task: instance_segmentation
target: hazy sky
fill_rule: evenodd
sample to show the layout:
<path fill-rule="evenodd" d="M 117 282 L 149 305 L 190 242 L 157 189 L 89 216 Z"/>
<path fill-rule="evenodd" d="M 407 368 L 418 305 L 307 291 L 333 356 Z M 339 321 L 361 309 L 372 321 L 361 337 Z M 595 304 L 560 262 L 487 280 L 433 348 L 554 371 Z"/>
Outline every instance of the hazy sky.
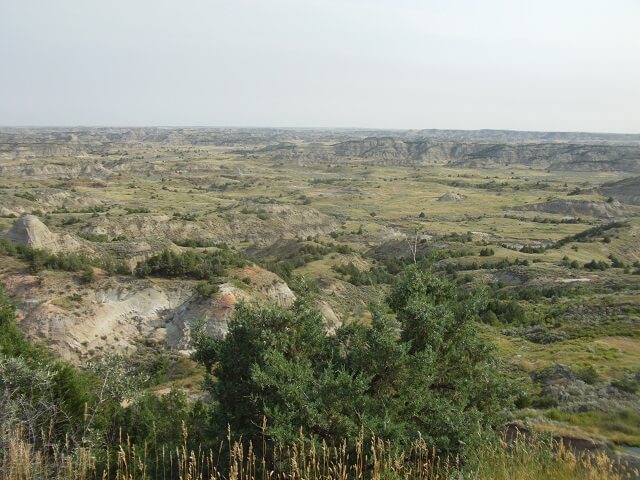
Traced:
<path fill-rule="evenodd" d="M 640 0 L 100 0 L 0 0 L 0 125 L 160 125 L 421 128 L 500 128 L 539 130 L 640 132 Z"/>

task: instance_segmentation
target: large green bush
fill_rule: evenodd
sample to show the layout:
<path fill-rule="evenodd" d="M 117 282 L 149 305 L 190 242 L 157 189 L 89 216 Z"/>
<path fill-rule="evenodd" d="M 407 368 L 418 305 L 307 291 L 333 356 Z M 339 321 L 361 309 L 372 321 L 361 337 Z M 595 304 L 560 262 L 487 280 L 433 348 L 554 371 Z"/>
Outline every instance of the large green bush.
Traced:
<path fill-rule="evenodd" d="M 510 404 L 514 392 L 501 376 L 491 346 L 479 337 L 475 321 L 487 302 L 481 293 L 460 293 L 455 284 L 416 267 L 408 267 L 395 286 L 388 302 L 396 318 L 377 312 L 370 326 L 356 324 L 340 328 L 334 337 L 326 334 L 321 315 L 302 300 L 291 308 L 239 306 L 225 339 L 213 339 L 200 330 L 195 334 L 196 357 L 218 381 L 207 382 L 216 404 L 218 430 L 229 424 L 233 431 L 257 442 L 261 439 L 263 418 L 267 420 L 267 435 L 277 442 L 290 442 L 303 432 L 306 437 L 330 442 L 345 438 L 355 442 L 360 431 L 393 441 L 397 445 L 408 443 L 422 437 L 440 451 L 458 452 L 478 437 L 478 433 L 496 424 L 504 407 Z"/>

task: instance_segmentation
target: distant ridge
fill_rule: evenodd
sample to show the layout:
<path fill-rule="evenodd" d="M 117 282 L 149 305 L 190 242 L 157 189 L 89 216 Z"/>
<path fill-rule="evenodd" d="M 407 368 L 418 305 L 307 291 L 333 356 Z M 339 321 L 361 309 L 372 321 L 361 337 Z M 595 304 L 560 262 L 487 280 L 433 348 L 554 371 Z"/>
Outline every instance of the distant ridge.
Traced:
<path fill-rule="evenodd" d="M 367 137 L 391 137 L 404 140 L 438 140 L 472 142 L 507 143 L 530 143 L 534 142 L 553 143 L 613 143 L 640 144 L 640 134 L 627 134 L 592 132 L 550 132 L 482 129 L 476 130 L 438 129 L 406 129 L 400 130 L 388 129 L 344 128 L 259 128 L 223 127 L 79 127 L 0 127 L 0 144 L 12 143 L 18 140 L 39 140 L 49 143 L 53 140 L 72 142 L 77 141 L 80 136 L 86 141 L 117 143 L 134 141 L 145 142 L 174 143 L 178 142 L 195 144 L 228 145 L 243 143 L 274 143 L 299 140 L 310 141 L 343 141 L 351 139 L 363 139 Z"/>
<path fill-rule="evenodd" d="M 0 174 L 5 173 L 2 161 L 29 160 L 58 157 L 94 158 L 94 164 L 83 164 L 81 172 L 101 171 L 105 172 L 131 161 L 124 156 L 120 160 L 100 161 L 106 154 L 126 149 L 133 145 L 190 145 L 196 147 L 226 147 L 229 154 L 244 155 L 259 155 L 279 161 L 312 162 L 345 162 L 356 159 L 379 165 L 409 166 L 435 164 L 477 168 L 511 165 L 557 170 L 594 171 L 616 171 L 640 174 L 640 134 L 589 133 L 585 132 L 534 132 L 499 130 L 409 130 L 229 128 L 187 127 L 177 128 L 159 127 L 124 128 L 120 127 L 20 128 L 0 128 Z M 37 165 L 20 164 L 22 169 L 38 169 Z"/>

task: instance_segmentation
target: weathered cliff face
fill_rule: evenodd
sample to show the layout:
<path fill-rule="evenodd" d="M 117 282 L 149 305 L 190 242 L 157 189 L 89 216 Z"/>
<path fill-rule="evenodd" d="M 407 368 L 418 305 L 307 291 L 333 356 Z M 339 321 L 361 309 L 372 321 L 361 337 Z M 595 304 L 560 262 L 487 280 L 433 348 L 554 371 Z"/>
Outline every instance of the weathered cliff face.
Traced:
<path fill-rule="evenodd" d="M 483 167 L 515 164 L 540 168 L 549 168 L 555 170 L 605 170 L 640 171 L 640 146 L 628 145 L 592 145 L 540 144 L 494 144 L 421 141 L 408 142 L 391 139 L 365 139 L 367 140 L 347 142 L 335 146 L 337 156 L 351 155 L 369 159 L 383 163 L 446 163 L 452 165 L 470 167 Z"/>
<path fill-rule="evenodd" d="M 221 284 L 219 292 L 207 299 L 195 293 L 195 281 L 181 280 L 141 279 L 127 276 L 107 277 L 98 271 L 97 279 L 91 284 L 80 283 L 76 273 L 43 271 L 36 276 L 16 270 L 8 270 L 0 279 L 18 305 L 22 328 L 31 337 L 43 343 L 66 359 L 76 362 L 98 355 L 113 352 L 128 354 L 134 352 L 144 340 L 153 340 L 181 350 L 189 349 L 190 331 L 196 321 L 204 320 L 209 331 L 216 335 L 224 335 L 236 303 L 241 300 L 250 302 L 273 303 L 288 306 L 294 302 L 296 296 L 277 275 L 255 266 L 248 266 L 230 273 L 227 283 Z M 81 251 L 90 255 L 99 254 L 89 250 L 88 243 L 69 234 L 54 233 L 34 215 L 23 215 L 3 237 L 12 242 L 53 252 Z M 115 242 L 104 247 L 110 249 L 122 243 L 130 251 L 136 246 L 138 256 L 143 257 L 157 250 L 159 239 L 153 241 Z M 139 230 L 138 234 L 146 233 L 158 235 L 157 225 L 150 225 L 151 231 Z M 249 279 L 248 285 L 237 279 Z"/>
<path fill-rule="evenodd" d="M 0 215 L 5 216 L 12 216 L 16 217 L 22 214 L 37 211 L 46 213 L 65 210 L 71 211 L 80 210 L 86 210 L 94 208 L 98 208 L 102 206 L 102 202 L 91 195 L 75 193 L 70 191 L 57 188 L 39 188 L 35 189 L 29 189 L 21 195 L 20 192 L 13 192 L 6 190 L 0 190 Z M 23 194 L 28 192 L 28 196 Z"/>
<path fill-rule="evenodd" d="M 122 217 L 98 217 L 87 219 L 87 225 L 81 230 L 85 233 L 104 234 L 111 238 L 122 236 L 132 239 L 161 238 L 176 241 L 186 239 L 198 239 L 219 242 L 240 242 L 244 240 L 263 243 L 270 243 L 283 236 L 290 235 L 313 236 L 319 234 L 327 234 L 336 230 L 339 226 L 334 219 L 310 207 L 304 206 L 269 204 L 261 204 L 254 209 L 260 211 L 261 218 L 253 214 L 242 214 L 239 207 L 235 215 L 212 217 L 199 221 L 189 221 L 173 218 L 167 215 L 149 214 L 135 214 Z"/>
<path fill-rule="evenodd" d="M 601 171 L 640 171 L 640 145 L 596 145 L 547 143 L 545 144 L 523 144 L 519 145 L 499 144 L 482 146 L 477 144 L 466 146 L 460 154 L 449 163 L 469 167 L 484 167 L 494 165 L 500 165 L 517 164 L 540 168 L 548 168 L 552 170 Z"/>
<path fill-rule="evenodd" d="M 551 201 L 520 206 L 514 207 L 511 210 L 518 211 L 524 211 L 541 212 L 553 214 L 557 214 L 572 217 L 581 217 L 612 218 L 619 217 L 625 214 L 623 206 L 618 202 L 600 202 L 585 200 L 571 200 L 557 199 Z"/>
<path fill-rule="evenodd" d="M 640 205 L 640 177 L 633 177 L 616 182 L 603 185 L 601 191 L 604 195 L 613 197 L 615 199 L 621 202 L 636 205 Z"/>
<path fill-rule="evenodd" d="M 521 144 L 476 142 L 478 143 L 431 140 L 419 140 L 409 141 L 394 137 L 373 137 L 363 139 L 346 141 L 331 145 L 317 146 L 284 144 L 271 146 L 260 151 L 264 154 L 280 160 L 317 161 L 339 161 L 349 159 L 363 159 L 377 165 L 400 165 L 445 164 L 456 166 L 481 168 L 502 165 L 517 165 L 556 170 L 640 172 L 640 145 L 606 144 L 527 143 Z"/>
<path fill-rule="evenodd" d="M 13 162 L 9 164 L 0 165 L 0 175 L 7 177 L 16 177 L 25 176 L 37 178 L 55 178 L 63 176 L 68 177 L 74 177 L 83 176 L 99 178 L 105 178 L 113 174 L 102 162 L 96 161 L 77 160 L 72 163 L 46 163 L 36 160 L 29 160 L 27 161 Z M 50 155 L 57 157 L 59 155 Z"/>
<path fill-rule="evenodd" d="M 224 335 L 236 304 L 241 301 L 290 305 L 295 301 L 295 295 L 281 279 L 271 272 L 252 266 L 237 272 L 237 276 L 252 278 L 251 286 L 240 282 L 241 288 L 231 281 L 221 285 L 219 292 L 209 298 L 200 297 L 194 290 L 195 282 L 182 280 L 141 279 L 130 277 L 100 277 L 91 285 L 80 285 L 72 274 L 61 272 L 46 272 L 36 276 L 22 273 L 5 276 L 2 281 L 18 306 L 21 328 L 30 336 L 70 361 L 79 362 L 95 356 L 114 352 L 124 354 L 134 353 L 143 341 L 155 341 L 179 350 L 189 350 L 191 329 L 199 321 L 204 321 L 207 330 L 214 335 Z"/>

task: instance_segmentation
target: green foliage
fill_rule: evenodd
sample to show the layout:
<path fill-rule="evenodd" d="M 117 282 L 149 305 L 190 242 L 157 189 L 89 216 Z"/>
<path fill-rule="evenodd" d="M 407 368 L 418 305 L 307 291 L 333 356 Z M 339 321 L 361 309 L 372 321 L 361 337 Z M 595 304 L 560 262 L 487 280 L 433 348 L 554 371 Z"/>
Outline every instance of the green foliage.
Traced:
<path fill-rule="evenodd" d="M 174 212 L 173 217 L 175 219 L 179 219 L 187 221 L 194 221 L 198 218 L 196 214 L 192 212 L 184 213 Z"/>
<path fill-rule="evenodd" d="M 514 259 L 513 261 L 507 258 L 505 258 L 498 261 L 492 262 L 479 263 L 475 261 L 470 263 L 464 263 L 444 262 L 440 265 L 437 266 L 438 269 L 451 274 L 460 271 L 466 271 L 482 269 L 505 269 L 514 266 L 528 266 L 530 262 L 526 259 Z"/>
<path fill-rule="evenodd" d="M 611 384 L 618 389 L 628 393 L 636 393 L 640 388 L 640 370 L 633 373 L 629 372 L 625 372 L 622 378 L 613 381 Z"/>
<path fill-rule="evenodd" d="M 228 249 L 228 246 L 224 243 L 217 242 L 212 240 L 208 240 L 188 238 L 187 239 L 175 240 L 173 241 L 176 245 L 184 247 L 195 248 L 207 248 L 214 247 L 222 249 Z"/>
<path fill-rule="evenodd" d="M 24 336 L 15 323 L 15 309 L 0 284 L 0 427 L 11 428 L 28 428 L 31 436 L 35 438 L 40 434 L 39 429 L 47 430 L 52 437 L 61 438 L 80 425 L 85 411 L 85 406 L 90 397 L 90 392 L 86 379 L 75 369 L 54 359 L 43 350 L 32 345 Z"/>
<path fill-rule="evenodd" d="M 210 338 L 200 327 L 194 335 L 195 357 L 218 380 L 207 384 L 217 402 L 215 422 L 220 429 L 229 423 L 233 431 L 258 442 L 263 417 L 267 418 L 267 435 L 277 442 L 293 441 L 301 432 L 308 437 L 333 442 L 343 438 L 353 443 L 361 429 L 402 445 L 423 437 L 439 451 L 458 452 L 481 430 L 495 424 L 502 408 L 510 403 L 514 394 L 500 375 L 492 347 L 478 336 L 475 321 L 487 302 L 482 292 L 463 293 L 451 282 L 411 266 L 399 280 L 390 297 L 389 303 L 398 320 L 376 313 L 371 326 L 353 324 L 339 329 L 334 337 L 326 336 L 321 315 L 304 302 L 298 302 L 290 309 L 275 307 L 256 308 L 240 303 L 225 339 Z"/>
<path fill-rule="evenodd" d="M 485 323 L 494 324 L 498 322 L 509 324 L 523 324 L 526 320 L 526 310 L 515 300 L 505 300 L 493 299 L 488 302 L 487 306 L 482 313 L 482 319 Z"/>
<path fill-rule="evenodd" d="M 89 266 L 85 266 L 82 271 L 81 280 L 83 283 L 88 284 L 86 283 L 91 283 L 96 279 L 96 275 L 94 270 L 93 267 Z"/>
<path fill-rule="evenodd" d="M 588 242 L 599 237 L 604 233 L 610 230 L 615 229 L 624 228 L 628 226 L 628 223 L 624 222 L 611 222 L 609 223 L 593 227 L 592 227 L 581 232 L 564 238 L 553 244 L 550 248 L 558 248 L 572 242 Z"/>
<path fill-rule="evenodd" d="M 18 192 L 14 194 L 15 196 L 21 198 L 34 202 L 38 201 L 36 197 L 33 193 L 29 192 Z"/>
<path fill-rule="evenodd" d="M 0 283 L 0 355 L 11 357 L 18 356 L 24 354 L 30 353 L 34 350 L 24 337 L 22 333 L 18 328 L 15 322 L 15 308 L 6 294 L 4 288 Z"/>
<path fill-rule="evenodd" d="M 158 396 L 151 393 L 147 393 L 138 398 L 130 407 L 118 409 L 115 413 L 109 428 L 114 436 L 112 442 L 115 446 L 118 441 L 119 432 L 125 432 L 131 444 L 144 445 L 151 451 L 159 452 L 163 447 L 183 445 L 185 431 L 189 434 L 189 446 L 193 446 L 194 450 L 204 445 L 207 439 L 206 422 L 207 412 L 204 405 L 198 402 L 191 403 L 185 393 L 177 390 L 173 390 L 166 395 Z M 153 460 L 148 464 L 152 473 L 161 467 Z M 149 478 L 160 478 L 153 475 Z"/>
<path fill-rule="evenodd" d="M 212 297 L 214 295 L 219 292 L 219 284 L 209 281 L 204 280 L 197 283 L 196 287 L 196 291 L 201 297 L 206 298 Z"/>
<path fill-rule="evenodd" d="M 599 270 L 603 271 L 609 268 L 609 264 L 603 261 L 599 261 L 593 260 L 584 265 L 584 268 L 591 271 L 595 270 Z"/>
<path fill-rule="evenodd" d="M 294 270 L 314 261 L 320 260 L 330 253 L 350 254 L 354 251 L 347 245 L 330 242 L 307 243 L 291 240 L 287 246 L 287 250 L 285 254 L 279 256 L 276 260 L 268 261 L 263 261 L 258 258 L 253 258 L 254 261 L 287 281 L 291 280 Z"/>
<path fill-rule="evenodd" d="M 4 239 L 0 239 L 0 254 L 3 254 L 16 257 L 26 261 L 29 265 L 30 269 L 34 273 L 45 269 L 71 271 L 80 271 L 90 265 L 90 260 L 83 255 L 77 254 L 67 254 L 63 253 L 53 254 L 43 250 L 35 249 L 20 244 L 15 245 Z"/>
<path fill-rule="evenodd" d="M 583 381 L 588 384 L 593 385 L 597 383 L 600 378 L 596 370 L 590 363 L 589 365 L 584 366 L 576 369 L 576 375 Z"/>
<path fill-rule="evenodd" d="M 538 247 L 524 246 L 519 251 L 523 253 L 543 253 L 549 249 L 556 249 L 573 242 L 591 242 L 598 238 L 603 236 L 604 233 L 610 230 L 624 228 L 628 226 L 628 223 L 624 222 L 611 222 L 606 224 L 600 225 L 586 229 L 581 232 L 563 238 L 550 245 Z M 610 243 L 610 238 L 606 235 L 603 239 L 606 243 Z M 579 250 L 577 246 L 573 245 L 571 248 L 575 251 Z"/>
<path fill-rule="evenodd" d="M 149 213 L 151 212 L 149 208 L 143 207 L 125 207 L 126 214 L 142 214 Z"/>
<path fill-rule="evenodd" d="M 242 267 L 247 263 L 236 253 L 226 248 L 211 252 L 190 252 L 178 253 L 168 250 L 139 262 L 135 270 L 136 275 L 141 277 L 150 276 L 157 276 L 171 278 L 181 277 L 212 281 L 217 278 L 225 275 L 228 267 Z"/>
<path fill-rule="evenodd" d="M 108 242 L 109 240 L 108 236 L 104 234 L 98 234 L 92 233 L 80 232 L 78 235 L 79 237 L 92 242 L 97 242 L 101 243 Z"/>
<path fill-rule="evenodd" d="M 104 205 L 99 205 L 90 207 L 82 208 L 78 208 L 70 210 L 69 208 L 64 206 L 56 209 L 51 213 L 59 214 L 66 213 L 87 214 L 92 213 L 90 214 L 95 214 L 104 212 L 108 211 L 111 207 Z M 68 186 L 61 186 L 58 188 L 68 188 Z"/>
<path fill-rule="evenodd" d="M 613 268 L 626 268 L 627 266 L 623 261 L 611 253 L 608 258 L 612 261 L 611 266 Z"/>
<path fill-rule="evenodd" d="M 351 261 L 347 264 L 332 266 L 333 270 L 346 277 L 346 280 L 350 283 L 357 286 L 363 285 L 382 284 L 391 284 L 394 278 L 383 265 L 377 265 L 366 271 L 361 270 L 356 267 Z"/>
<path fill-rule="evenodd" d="M 99 259 L 91 259 L 82 254 L 66 253 L 60 252 L 55 254 L 39 249 L 35 249 L 19 244 L 13 244 L 5 239 L 0 238 L 0 255 L 6 255 L 18 258 L 26 262 L 31 272 L 35 273 L 45 270 L 59 270 L 73 272 L 82 272 L 82 280 L 88 282 L 93 281 L 95 277 L 92 266 L 96 266 L 102 268 L 109 274 L 119 273 L 122 274 L 129 274 L 130 270 L 123 261 L 116 260 L 109 255 Z"/>

